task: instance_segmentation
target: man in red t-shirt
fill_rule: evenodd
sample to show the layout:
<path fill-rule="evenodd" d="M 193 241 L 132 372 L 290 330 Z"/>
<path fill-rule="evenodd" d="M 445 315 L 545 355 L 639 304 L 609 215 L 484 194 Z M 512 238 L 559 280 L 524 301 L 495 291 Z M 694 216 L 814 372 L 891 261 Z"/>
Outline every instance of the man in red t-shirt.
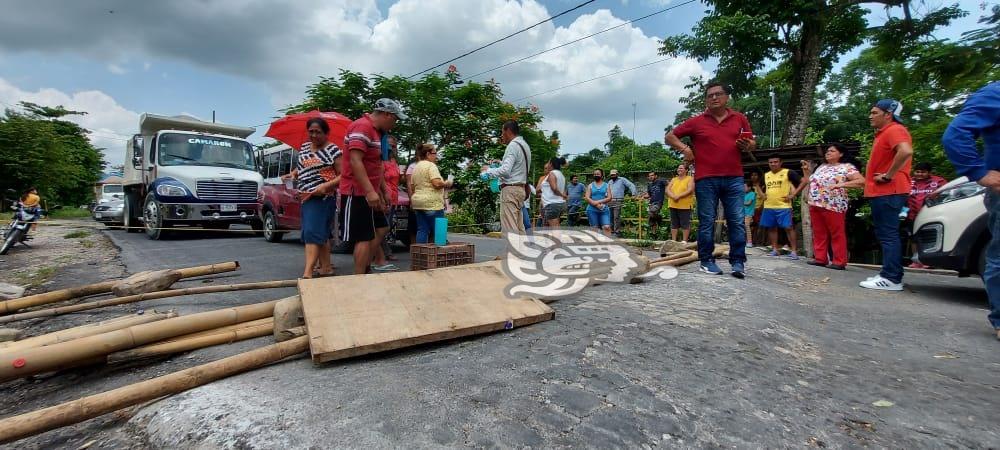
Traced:
<path fill-rule="evenodd" d="M 339 188 L 341 196 L 339 214 L 342 240 L 354 243 L 354 274 L 369 273 L 374 249 L 378 245 L 377 236 L 385 236 L 388 226 L 385 214 L 390 197 L 385 184 L 381 137 L 395 126 L 397 120 L 407 118 L 398 102 L 384 97 L 376 102 L 372 112 L 352 122 L 346 131 L 345 142 L 346 152 L 349 156 L 344 163 Z"/>
<path fill-rule="evenodd" d="M 876 131 L 872 146 L 872 151 L 865 175 L 866 181 L 864 195 L 869 199 L 875 235 L 881 246 L 883 257 L 882 269 L 879 274 L 858 283 L 863 288 L 880 290 L 901 291 L 903 287 L 902 244 L 899 233 L 900 227 L 900 216 L 911 190 L 910 170 L 913 150 L 910 134 L 901 122 L 902 105 L 897 100 L 886 99 L 878 101 L 871 109 L 869 116 L 871 124 Z"/>
<path fill-rule="evenodd" d="M 721 200 L 727 224 L 730 242 L 729 259 L 734 277 L 744 279 L 746 235 L 743 204 L 744 186 L 741 152 L 752 152 L 756 146 L 748 120 L 743 114 L 726 107 L 732 89 L 722 84 L 712 82 L 706 86 L 706 111 L 685 121 L 665 135 L 665 142 L 682 153 L 686 161 L 694 162 L 695 194 L 699 223 L 697 239 L 702 272 L 714 274 L 723 274 L 714 260 L 714 240 L 713 231 L 716 218 L 716 207 Z M 685 137 L 690 138 L 690 147 L 680 139 Z"/>

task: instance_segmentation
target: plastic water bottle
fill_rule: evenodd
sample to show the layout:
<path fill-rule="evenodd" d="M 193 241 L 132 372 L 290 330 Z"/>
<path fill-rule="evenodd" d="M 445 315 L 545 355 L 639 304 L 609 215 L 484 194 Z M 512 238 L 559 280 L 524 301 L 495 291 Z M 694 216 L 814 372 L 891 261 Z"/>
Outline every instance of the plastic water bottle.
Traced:
<path fill-rule="evenodd" d="M 434 228 L 434 244 L 440 246 L 444 246 L 447 242 L 447 234 L 448 218 L 436 218 Z"/>

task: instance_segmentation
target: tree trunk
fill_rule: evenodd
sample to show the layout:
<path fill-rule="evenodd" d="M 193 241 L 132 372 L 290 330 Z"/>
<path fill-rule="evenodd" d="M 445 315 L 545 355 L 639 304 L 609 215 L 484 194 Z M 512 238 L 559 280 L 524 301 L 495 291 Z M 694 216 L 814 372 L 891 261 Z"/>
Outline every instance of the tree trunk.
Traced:
<path fill-rule="evenodd" d="M 792 59 L 793 65 L 793 81 L 790 100 L 787 106 L 785 128 L 782 135 L 782 145 L 799 145 L 804 142 L 813 107 L 816 89 L 821 77 L 822 67 L 821 52 L 825 31 L 822 16 L 817 16 L 814 20 L 806 22 L 801 29 L 802 37 Z M 802 246 L 799 251 L 809 257 L 813 257 L 811 221 L 805 196 L 808 192 L 803 192 L 802 201 L 800 206 Z"/>
<path fill-rule="evenodd" d="M 793 69 L 793 80 L 790 100 L 785 110 L 785 128 L 782 135 L 782 145 L 799 145 L 803 143 L 809 123 L 814 102 L 816 88 L 821 78 L 822 66 L 821 52 L 825 31 L 821 22 L 823 17 L 817 17 L 816 20 L 805 23 L 801 31 L 802 35 L 799 45 L 792 57 Z"/>

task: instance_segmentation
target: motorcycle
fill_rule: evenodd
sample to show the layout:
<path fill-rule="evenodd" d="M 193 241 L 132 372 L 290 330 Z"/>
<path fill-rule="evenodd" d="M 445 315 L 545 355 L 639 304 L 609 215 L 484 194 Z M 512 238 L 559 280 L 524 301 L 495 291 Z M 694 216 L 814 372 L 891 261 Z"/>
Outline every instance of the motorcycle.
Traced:
<path fill-rule="evenodd" d="M 4 227 L 0 236 L 2 240 L 2 245 L 0 245 L 0 255 L 4 255 L 15 245 L 19 243 L 27 246 L 25 241 L 29 240 L 28 234 L 32 225 L 42 214 L 42 210 L 37 207 L 27 208 L 19 201 L 12 201 L 12 207 L 14 214 L 10 223 Z"/>

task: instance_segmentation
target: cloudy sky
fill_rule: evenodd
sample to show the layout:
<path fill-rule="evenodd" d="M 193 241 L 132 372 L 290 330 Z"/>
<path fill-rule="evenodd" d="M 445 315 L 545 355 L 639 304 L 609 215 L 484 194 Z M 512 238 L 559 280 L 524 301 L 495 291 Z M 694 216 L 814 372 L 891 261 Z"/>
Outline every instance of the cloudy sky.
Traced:
<path fill-rule="evenodd" d="M 300 101 L 305 87 L 322 75 L 335 75 L 340 67 L 367 73 L 407 76 L 576 5 L 584 0 L 304 0 L 288 2 L 241 0 L 173 0 L 168 2 L 19 0 L 0 0 L 0 105 L 7 108 L 23 100 L 89 112 L 76 121 L 91 131 L 96 145 L 107 148 L 106 159 L 115 165 L 123 161 L 124 139 L 135 132 L 138 113 L 187 114 L 209 119 L 214 109 L 218 121 L 245 126 L 269 123 L 279 108 Z M 656 52 L 660 38 L 689 31 L 707 7 L 697 2 L 683 5 L 684 0 L 597 0 L 581 9 L 454 63 L 467 76 L 670 6 L 676 9 L 477 78 L 496 78 L 510 101 L 591 78 L 662 59 Z M 662 130 L 680 108 L 683 86 L 691 76 L 711 74 L 713 64 L 675 58 L 641 69 L 520 101 L 538 105 L 546 118 L 541 128 L 560 131 L 564 152 L 579 153 L 604 144 L 607 130 L 617 124 L 631 134 L 634 101 L 637 114 L 635 134 L 640 143 L 662 139 Z M 961 0 L 962 7 L 974 13 L 938 35 L 952 38 L 975 26 L 983 1 Z M 886 18 L 884 10 L 872 11 L 875 23 Z M 261 143 L 265 125 L 250 139 Z"/>

